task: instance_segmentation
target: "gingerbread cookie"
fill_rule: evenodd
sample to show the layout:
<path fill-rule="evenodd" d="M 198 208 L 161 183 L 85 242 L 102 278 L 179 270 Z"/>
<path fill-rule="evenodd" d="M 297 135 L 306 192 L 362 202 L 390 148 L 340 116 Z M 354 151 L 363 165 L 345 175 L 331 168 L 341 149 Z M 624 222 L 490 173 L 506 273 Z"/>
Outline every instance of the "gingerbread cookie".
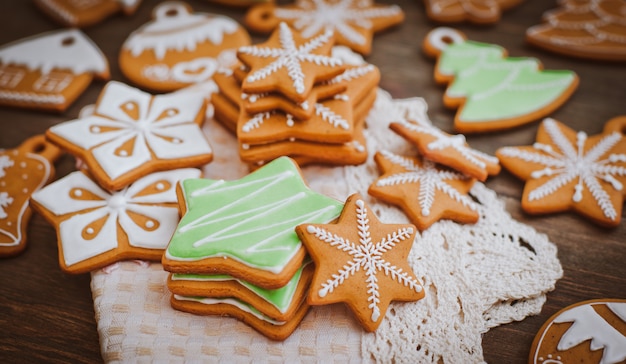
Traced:
<path fill-rule="evenodd" d="M 475 181 L 474 179 L 457 172 L 439 167 L 427 159 L 400 156 L 386 151 L 380 151 L 375 156 L 375 161 L 382 174 L 368 189 L 369 194 L 381 200 L 400 207 L 421 232 L 425 230 L 438 220 L 447 219 L 460 223 L 474 223 L 478 221 L 479 217 L 476 204 L 468 194 Z"/>
<path fill-rule="evenodd" d="M 345 67 L 340 59 L 331 56 L 331 49 L 334 43 L 334 36 L 331 30 L 309 39 L 304 38 L 285 23 L 280 23 L 267 42 L 261 44 L 239 48 L 237 55 L 241 62 L 251 70 L 242 84 L 242 91 L 246 93 L 254 93 L 279 92 L 289 99 L 297 103 L 305 101 L 315 83 L 327 80 L 343 72 Z"/>
<path fill-rule="evenodd" d="M 105 80 L 109 78 L 109 67 L 107 59 L 97 46 L 80 30 L 72 29 L 44 33 L 16 41 L 0 47 L 0 105 L 59 112 L 63 111 L 76 100 L 95 78 Z"/>
<path fill-rule="evenodd" d="M 197 178 L 202 174 L 198 169 L 187 168 L 154 173 L 140 178 L 127 188 L 117 192 L 104 190 L 83 172 L 74 172 L 33 194 L 31 202 L 33 208 L 55 227 L 57 234 L 60 267 L 67 273 L 83 273 L 95 270 L 121 260 L 136 259 L 159 261 L 167 244 L 175 229 L 179 219 L 175 186 L 180 179 Z"/>
<path fill-rule="evenodd" d="M 543 17 L 544 23 L 529 28 L 526 33 L 526 41 L 533 45 L 549 51 L 575 57 L 595 60 L 626 61 L 626 0 L 558 0 L 560 8 L 545 13 Z"/>
<path fill-rule="evenodd" d="M 105 86 L 96 104 L 94 115 L 58 124 L 47 130 L 46 135 L 48 139 L 83 160 L 88 167 L 90 172 L 102 187 L 109 190 L 119 190 L 146 174 L 160 170 L 189 167 L 197 167 L 212 161 L 212 150 L 200 127 L 205 119 L 206 100 L 202 94 L 193 92 L 175 93 L 154 96 L 121 83 L 112 81 Z"/>
<path fill-rule="evenodd" d="M 425 295 L 421 284 L 414 275 L 407 259 L 415 238 L 416 230 L 414 225 L 382 224 L 357 193 L 348 198 L 337 222 L 330 224 L 302 224 L 297 227 L 296 231 L 316 265 L 315 271 L 308 297 L 309 305 L 323 305 L 344 301 L 350 308 L 363 328 L 369 332 L 375 331 L 382 321 L 391 301 L 416 301 L 422 299 Z"/>
<path fill-rule="evenodd" d="M 373 34 L 402 23 L 404 19 L 404 13 L 398 5 L 377 5 L 373 1 L 351 0 L 301 0 L 289 5 L 277 5 L 269 4 L 255 6 L 249 10 L 244 21 L 249 28 L 255 31 L 266 33 L 276 28 L 280 22 L 285 22 L 299 31 L 306 38 L 310 38 L 321 32 L 329 30 L 335 32 L 337 44 L 346 46 L 357 52 L 367 55 L 371 52 Z"/>
<path fill-rule="evenodd" d="M 626 359 L 626 299 L 595 299 L 577 303 L 564 308 L 549 318 L 540 329 L 533 342 L 530 353 L 528 362 L 533 364 L 564 363 L 623 363 Z"/>
<path fill-rule="evenodd" d="M 177 273 L 170 274 L 167 283 L 168 289 L 175 295 L 191 297 L 232 298 L 239 300 L 255 308 L 262 314 L 273 320 L 284 321 L 290 320 L 305 299 L 312 277 L 314 266 L 309 260 L 299 269 L 285 286 L 271 290 L 261 288 L 239 279 L 226 275 L 183 274 Z"/>
<path fill-rule="evenodd" d="M 428 34 L 424 42 L 424 51 L 429 55 L 438 58 L 435 73 L 435 80 L 440 83 L 448 84 L 444 97 L 444 103 L 447 107 L 459 109 L 454 120 L 455 129 L 462 133 L 495 131 L 518 126 L 540 119 L 560 107 L 577 88 L 578 78 L 574 72 L 562 70 L 557 71 L 543 70 L 540 61 L 530 58 L 507 58 L 505 50 L 498 46 L 465 40 L 465 34 L 450 28 L 437 28 Z"/>
<path fill-rule="evenodd" d="M 142 0 L 90 0 L 86 1 L 82 0 L 34 0 L 34 2 L 41 10 L 63 26 L 82 28 L 96 24 L 113 15 L 121 12 L 127 15 L 133 15 L 140 4 Z"/>
<path fill-rule="evenodd" d="M 502 11 L 506 10 L 515 6 L 524 0 L 424 0 L 428 17 L 432 20 L 443 23 L 455 23 L 467 21 L 476 24 L 493 24 L 500 20 Z"/>
<path fill-rule="evenodd" d="M 17 255 L 25 249 L 27 241 L 27 228 L 32 212 L 29 202 L 32 193 L 40 189 L 54 178 L 54 167 L 52 163 L 58 159 L 61 154 L 60 149 L 50 143 L 46 142 L 44 135 L 37 135 L 26 140 L 17 149 L 0 150 L 0 257 L 4 257 Z"/>
<path fill-rule="evenodd" d="M 437 163 L 447 166 L 479 180 L 484 181 L 491 175 L 497 175 L 500 171 L 500 166 L 497 158 L 469 147 L 463 134 L 451 135 L 430 124 L 404 121 L 406 122 L 392 122 L 389 126 L 392 130 L 416 146 L 420 154 L 426 158 Z"/>
<path fill-rule="evenodd" d="M 612 227 L 620 224 L 626 189 L 626 117 L 620 117 L 611 120 L 606 124 L 603 135 L 589 136 L 583 131 L 576 132 L 565 125 L 553 119 L 545 119 L 540 126 L 535 143 L 530 146 L 500 148 L 496 153 L 504 167 L 516 176 L 526 182 L 521 203 L 522 209 L 531 214 L 544 214 L 561 212 L 571 210 L 603 226 Z"/>
<path fill-rule="evenodd" d="M 309 305 L 305 302 L 301 304 L 292 318 L 287 321 L 282 321 L 274 320 L 262 314 L 252 306 L 234 298 L 224 298 L 190 297 L 177 295 L 173 295 L 170 301 L 172 307 L 175 309 L 200 315 L 213 315 L 222 317 L 227 316 L 233 317 L 245 323 L 265 336 L 273 340 L 280 341 L 287 339 L 298 326 L 305 316 L 309 309 Z"/>
<path fill-rule="evenodd" d="M 132 33 L 124 43 L 119 56 L 120 69 L 128 79 L 139 86 L 158 91 L 172 91 L 196 83 L 209 80 L 221 65 L 218 58 L 222 52 L 250 44 L 250 38 L 246 30 L 235 21 L 227 17 L 212 14 L 194 13 L 186 3 L 175 1 L 167 1 L 156 6 L 153 12 L 153 20 Z"/>
<path fill-rule="evenodd" d="M 343 204 L 331 198 L 315 193 L 306 186 L 295 162 L 288 157 L 281 157 L 239 180 L 231 181 L 204 179 L 188 179 L 181 182 L 178 193 L 180 205 L 183 216 L 162 260 L 165 270 L 175 273 L 194 273 L 227 274 L 266 289 L 274 289 L 284 286 L 301 266 L 306 253 L 294 230 L 297 225 L 306 222 L 319 223 L 331 221 L 338 216 Z"/>

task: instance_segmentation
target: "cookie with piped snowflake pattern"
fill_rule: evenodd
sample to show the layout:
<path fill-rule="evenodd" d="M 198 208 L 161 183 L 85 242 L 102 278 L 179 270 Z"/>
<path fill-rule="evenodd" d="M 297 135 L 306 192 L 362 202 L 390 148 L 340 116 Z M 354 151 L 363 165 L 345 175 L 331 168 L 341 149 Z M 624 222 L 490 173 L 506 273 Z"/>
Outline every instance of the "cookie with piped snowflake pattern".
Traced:
<path fill-rule="evenodd" d="M 375 331 L 384 318 L 391 301 L 418 301 L 425 296 L 423 288 L 407 261 L 409 253 L 413 245 L 417 229 L 412 224 L 386 224 L 379 221 L 375 214 L 365 203 L 358 193 L 348 197 L 338 221 L 330 224 L 302 224 L 297 227 L 296 231 L 316 265 L 315 271 L 308 297 L 308 303 L 312 305 L 323 305 L 341 302 L 346 303 L 364 329 L 369 332 Z"/>
<path fill-rule="evenodd" d="M 314 37 L 307 39 L 285 23 L 281 23 L 266 42 L 256 45 L 240 47 L 237 52 L 237 56 L 242 63 L 251 70 L 242 83 L 242 91 L 246 93 L 255 93 L 278 92 L 296 103 L 301 103 L 307 99 L 315 83 L 327 80 L 343 72 L 345 67 L 341 59 L 332 56 L 331 51 L 335 41 L 334 33 L 330 30 L 326 31 Z"/>
<path fill-rule="evenodd" d="M 562 123 L 550 118 L 544 120 L 540 126 L 535 143 L 530 146 L 508 147 L 500 148 L 496 153 L 503 167 L 522 180 L 526 181 L 521 203 L 523 210 L 531 214 L 544 214 L 562 212 L 571 210 L 603 226 L 614 227 L 620 224 L 626 189 L 626 139 L 624 135 L 626 128 L 626 117 L 618 117 L 609 121 L 605 126 L 603 133 L 591 137 L 582 131 L 576 132 Z"/>
<path fill-rule="evenodd" d="M 428 17 L 436 22 L 447 23 L 451 23 L 468 22 L 476 24 L 492 24 L 499 21 L 503 11 L 513 7 L 524 1 L 522 0 L 424 0 Z"/>
<path fill-rule="evenodd" d="M 388 5 L 376 4 L 372 0 L 300 0 L 292 4 L 283 5 L 265 4 L 256 6 L 250 9 L 246 15 L 245 23 L 249 28 L 259 32 L 268 32 L 275 28 L 281 22 L 285 22 L 302 33 L 305 38 L 310 38 L 321 32 L 329 30 L 334 31 L 337 44 L 346 46 L 359 53 L 366 55 L 371 52 L 373 35 L 403 22 L 404 18 L 404 13 L 398 5 Z"/>
<path fill-rule="evenodd" d="M 440 166 L 425 158 L 401 156 L 387 151 L 380 151 L 373 157 L 382 175 L 369 186 L 368 193 L 381 200 L 397 206 L 403 210 L 410 220 L 414 224 L 422 231 L 441 219 L 447 219 L 460 223 L 475 223 L 479 220 L 478 207 L 468 193 L 475 182 L 475 179 L 453 170 Z"/>

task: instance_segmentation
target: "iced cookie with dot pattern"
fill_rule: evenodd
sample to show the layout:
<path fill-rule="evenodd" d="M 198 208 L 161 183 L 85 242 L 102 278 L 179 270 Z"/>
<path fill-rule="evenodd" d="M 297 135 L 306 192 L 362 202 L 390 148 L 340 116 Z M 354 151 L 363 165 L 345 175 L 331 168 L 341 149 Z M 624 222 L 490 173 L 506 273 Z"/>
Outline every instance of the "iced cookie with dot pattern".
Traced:
<path fill-rule="evenodd" d="M 17 255 L 26 248 L 27 240 L 27 228 L 32 212 L 29 202 L 31 195 L 42 188 L 54 178 L 54 168 L 53 164 L 61 155 L 60 149 L 45 140 L 42 134 L 28 139 L 15 149 L 0 150 L 0 257 L 4 257 Z"/>

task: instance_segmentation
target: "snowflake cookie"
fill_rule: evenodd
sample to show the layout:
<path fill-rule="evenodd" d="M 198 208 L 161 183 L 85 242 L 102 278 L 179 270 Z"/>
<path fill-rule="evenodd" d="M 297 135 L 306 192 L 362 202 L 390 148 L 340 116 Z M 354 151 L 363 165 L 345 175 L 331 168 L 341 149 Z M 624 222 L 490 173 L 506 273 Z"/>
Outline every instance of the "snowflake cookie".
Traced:
<path fill-rule="evenodd" d="M 330 224 L 303 224 L 297 227 L 296 231 L 316 265 L 315 271 L 308 298 L 310 305 L 322 305 L 340 302 L 345 302 L 353 312 L 361 325 L 369 332 L 375 331 L 382 321 L 391 301 L 416 301 L 422 299 L 425 294 L 422 287 L 407 262 L 416 234 L 415 226 L 404 224 L 382 224 L 357 193 L 349 197 L 337 222 Z"/>
<path fill-rule="evenodd" d="M 497 158 L 474 149 L 470 148 L 463 134 L 451 135 L 444 132 L 431 124 L 425 123 L 402 121 L 403 122 L 392 122 L 389 126 L 392 130 L 416 146 L 420 154 L 430 160 L 452 168 L 481 181 L 485 181 L 489 175 L 497 175 L 500 171 L 500 166 Z"/>
<path fill-rule="evenodd" d="M 577 303 L 564 308 L 548 319 L 538 332 L 533 342 L 530 353 L 528 363 L 537 364 L 560 364 L 577 362 L 582 363 L 599 363 L 603 364 L 624 363 L 626 359 L 626 299 L 596 299 Z"/>
<path fill-rule="evenodd" d="M 626 139 L 623 134 L 626 129 L 626 117 L 611 119 L 605 126 L 604 133 L 589 137 L 584 131 L 576 132 L 554 119 L 545 119 L 538 130 L 536 141 L 532 146 L 506 147 L 499 149 L 496 154 L 504 167 L 519 178 L 526 181 L 521 204 L 525 211 L 532 214 L 544 214 L 572 210 L 603 226 L 617 226 L 621 221 L 622 208 L 626 194 Z"/>
<path fill-rule="evenodd" d="M 502 11 L 514 7 L 524 0 L 424 0 L 428 17 L 435 21 L 443 23 L 454 23 L 466 21 L 477 24 L 491 24 L 500 21 Z"/>
<path fill-rule="evenodd" d="M 331 56 L 331 50 L 334 43 L 334 34 L 330 30 L 309 39 L 304 38 L 285 23 L 280 23 L 267 42 L 257 45 L 240 47 L 237 52 L 238 59 L 251 70 L 242 84 L 242 91 L 246 93 L 263 93 L 276 91 L 293 101 L 299 103 L 305 101 L 309 95 L 315 83 L 329 79 L 343 72 L 345 67 L 340 59 Z"/>
<path fill-rule="evenodd" d="M 205 119 L 206 101 L 202 93 L 190 92 L 181 92 L 154 96 L 119 82 L 111 81 L 105 87 L 101 93 L 92 115 L 55 125 L 46 131 L 46 137 L 56 144 L 83 160 L 94 178 L 106 190 L 119 190 L 148 173 L 177 168 L 198 167 L 210 162 L 213 157 L 212 150 L 200 127 Z"/>
<path fill-rule="evenodd" d="M 425 54 L 438 58 L 434 74 L 436 82 L 448 85 L 443 98 L 445 106 L 459 109 L 454 120 L 454 126 L 457 131 L 462 133 L 495 131 L 515 127 L 543 118 L 565 103 L 578 86 L 578 77 L 574 72 L 566 70 L 544 70 L 542 64 L 535 58 L 507 57 L 506 51 L 500 46 L 466 40 L 465 35 L 454 29 L 442 27 L 433 30 L 426 36 L 423 46 Z"/>
<path fill-rule="evenodd" d="M 18 254 L 24 250 L 27 242 L 26 235 L 28 225 L 32 212 L 29 202 L 31 195 L 40 189 L 54 178 L 54 167 L 52 163 L 60 157 L 61 153 L 60 149 L 45 140 L 44 135 L 37 135 L 26 140 L 17 149 L 0 150 L 0 257 L 13 256 Z"/>
<path fill-rule="evenodd" d="M 383 175 L 372 183 L 368 190 L 369 194 L 381 200 L 399 206 L 414 224 L 423 231 L 439 220 L 447 219 L 460 223 L 474 223 L 478 221 L 479 217 L 476 204 L 468 193 L 476 180 L 458 172 L 439 167 L 433 162 L 427 159 L 401 156 L 387 151 L 380 151 L 373 157 Z"/>
<path fill-rule="evenodd" d="M 346 46 L 359 53 L 367 55 L 371 52 L 373 34 L 379 32 L 401 23 L 404 19 L 404 13 L 398 5 L 377 5 L 373 1 L 355 0 L 299 0 L 293 4 L 285 5 L 263 4 L 251 8 L 246 15 L 245 22 L 248 27 L 259 32 L 268 32 L 275 28 L 280 22 L 285 22 L 302 33 L 305 38 L 310 38 L 321 32 L 329 30 L 335 32 L 337 44 Z"/>
<path fill-rule="evenodd" d="M 108 191 L 103 189 L 84 173 L 80 171 L 74 172 L 33 194 L 31 201 L 33 208 L 56 228 L 59 252 L 59 263 L 62 269 L 69 273 L 84 273 L 104 267 L 118 261 L 135 259 L 159 261 L 179 220 L 176 187 L 179 180 L 200 177 L 200 170 L 193 168 L 187 168 L 154 173 L 140 178 L 130 186 L 120 191 Z"/>

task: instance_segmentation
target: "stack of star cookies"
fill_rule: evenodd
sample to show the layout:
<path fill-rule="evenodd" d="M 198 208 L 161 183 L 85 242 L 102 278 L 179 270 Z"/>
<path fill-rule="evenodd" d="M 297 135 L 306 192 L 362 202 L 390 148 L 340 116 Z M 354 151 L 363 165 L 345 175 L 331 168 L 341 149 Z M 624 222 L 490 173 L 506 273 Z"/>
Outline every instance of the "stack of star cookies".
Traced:
<path fill-rule="evenodd" d="M 304 317 L 309 307 L 305 300 L 312 277 L 314 266 L 306 256 L 306 251 L 294 230 L 297 225 L 312 221 L 323 223 L 334 221 L 344 207 L 341 202 L 314 192 L 305 185 L 295 160 L 282 156 L 238 180 L 229 181 L 194 178 L 181 181 L 178 187 L 179 205 L 183 215 L 162 259 L 164 269 L 169 272 L 168 287 L 172 294 L 170 302 L 174 309 L 201 315 L 231 316 L 240 320 L 273 340 L 284 340 L 293 332 Z"/>
<path fill-rule="evenodd" d="M 364 121 L 375 100 L 380 73 L 376 67 L 368 64 L 347 65 L 339 58 L 331 55 L 335 35 L 329 30 L 307 40 L 283 22 L 266 43 L 239 48 L 237 55 L 241 63 L 230 72 L 215 75 L 214 79 L 220 91 L 212 97 L 216 120 L 238 136 L 240 158 L 255 168 L 281 156 L 289 156 L 302 165 L 313 163 L 340 165 L 362 164 L 368 156 L 363 135 Z"/>

